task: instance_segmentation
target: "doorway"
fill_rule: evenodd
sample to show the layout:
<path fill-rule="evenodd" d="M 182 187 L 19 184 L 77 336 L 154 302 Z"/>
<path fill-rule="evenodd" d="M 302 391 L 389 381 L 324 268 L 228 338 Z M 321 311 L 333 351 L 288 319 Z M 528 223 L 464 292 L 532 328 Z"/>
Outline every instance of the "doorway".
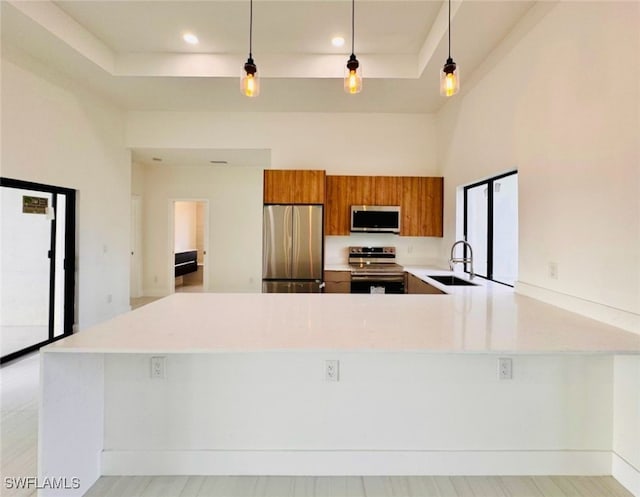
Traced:
<path fill-rule="evenodd" d="M 170 279 L 173 283 L 172 291 L 180 293 L 197 293 L 206 291 L 208 287 L 207 261 L 209 212 L 209 202 L 205 200 L 186 199 L 171 201 L 171 215 L 173 238 L 172 236 L 173 245 L 172 249 L 173 255 L 172 277 Z"/>
<path fill-rule="evenodd" d="M 0 296 L 0 362 L 4 363 L 37 349 L 42 346 L 72 333 L 75 315 L 75 216 L 76 190 L 0 177 L 0 196 L 2 228 L 2 240 L 0 251 L 2 281 Z"/>

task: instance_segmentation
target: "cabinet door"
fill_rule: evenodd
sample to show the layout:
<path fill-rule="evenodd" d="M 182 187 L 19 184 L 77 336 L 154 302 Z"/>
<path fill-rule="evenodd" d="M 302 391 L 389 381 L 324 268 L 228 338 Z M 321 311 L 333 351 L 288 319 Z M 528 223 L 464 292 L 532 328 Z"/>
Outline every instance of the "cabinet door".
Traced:
<path fill-rule="evenodd" d="M 264 170 L 264 189 L 263 202 L 266 204 L 324 204 L 325 200 L 325 171 L 319 170 Z"/>
<path fill-rule="evenodd" d="M 372 176 L 349 176 L 348 179 L 351 201 L 350 205 L 374 205 L 376 196 L 376 178 Z"/>
<path fill-rule="evenodd" d="M 324 280 L 325 284 L 324 293 L 350 293 L 351 277 L 350 271 L 332 271 L 324 271 Z"/>
<path fill-rule="evenodd" d="M 444 292 L 411 274 L 408 274 L 407 283 L 407 294 L 444 294 Z"/>
<path fill-rule="evenodd" d="M 319 170 L 301 170 L 295 172 L 293 179 L 294 183 L 293 187 L 294 195 L 293 203 L 308 204 L 325 204 L 325 171 Z"/>
<path fill-rule="evenodd" d="M 350 293 L 350 282 L 333 282 L 329 281 L 325 282 L 324 293 Z"/>
<path fill-rule="evenodd" d="M 402 177 L 386 176 L 378 176 L 374 178 L 375 182 L 375 198 L 374 205 L 391 206 L 400 206 L 402 203 Z"/>
<path fill-rule="evenodd" d="M 443 177 L 403 177 L 402 182 L 402 217 L 401 236 L 436 236 L 441 237 L 443 233 L 442 223 L 443 189 Z"/>
<path fill-rule="evenodd" d="M 350 232 L 350 213 L 351 197 L 349 176 L 327 176 L 326 181 L 325 231 L 325 235 L 348 235 Z"/>

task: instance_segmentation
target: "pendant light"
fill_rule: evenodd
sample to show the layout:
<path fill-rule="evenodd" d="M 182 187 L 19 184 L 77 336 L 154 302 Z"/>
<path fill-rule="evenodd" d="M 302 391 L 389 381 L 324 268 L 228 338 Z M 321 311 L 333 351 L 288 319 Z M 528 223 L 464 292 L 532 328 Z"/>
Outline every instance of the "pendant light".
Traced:
<path fill-rule="evenodd" d="M 440 95 L 449 97 L 459 92 L 459 73 L 457 70 L 457 66 L 451 57 L 451 0 L 448 0 L 448 40 L 449 50 L 447 59 L 440 74 Z"/>
<path fill-rule="evenodd" d="M 252 57 L 252 34 L 253 6 L 253 0 L 250 0 L 250 16 L 249 49 L 249 56 L 243 67 L 244 72 L 241 77 L 240 85 L 241 93 L 248 97 L 258 97 L 260 90 L 260 82 L 257 67 Z"/>
<path fill-rule="evenodd" d="M 355 14 L 355 0 L 352 0 L 352 52 L 346 65 L 346 69 L 344 81 L 344 89 L 346 93 L 353 94 L 359 93 L 362 89 L 362 80 L 361 69 L 359 72 L 359 62 L 356 57 L 354 51 Z"/>

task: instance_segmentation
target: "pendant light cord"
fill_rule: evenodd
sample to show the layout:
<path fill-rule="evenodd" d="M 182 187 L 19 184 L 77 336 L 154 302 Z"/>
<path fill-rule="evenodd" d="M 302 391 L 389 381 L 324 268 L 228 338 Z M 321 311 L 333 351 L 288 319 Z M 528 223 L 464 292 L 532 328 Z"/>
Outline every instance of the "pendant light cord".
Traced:
<path fill-rule="evenodd" d="M 450 60 L 451 56 L 451 0 L 448 0 L 448 52 L 448 57 Z"/>
<path fill-rule="evenodd" d="M 352 57 L 354 54 L 354 40 L 355 22 L 355 0 L 352 0 Z"/>
<path fill-rule="evenodd" d="M 253 16 L 252 12 L 253 12 L 252 6 L 253 4 L 253 0 L 250 0 L 250 25 L 249 46 L 249 58 L 252 58 L 252 24 Z"/>

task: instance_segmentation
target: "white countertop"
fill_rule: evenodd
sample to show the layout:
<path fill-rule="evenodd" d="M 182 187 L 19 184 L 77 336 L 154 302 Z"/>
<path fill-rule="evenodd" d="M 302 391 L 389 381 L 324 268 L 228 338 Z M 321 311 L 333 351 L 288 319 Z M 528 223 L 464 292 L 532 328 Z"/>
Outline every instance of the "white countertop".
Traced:
<path fill-rule="evenodd" d="M 445 287 L 425 277 L 426 274 L 451 273 L 408 266 L 410 272 L 449 292 L 444 295 L 295 294 L 174 294 L 42 348 L 46 352 L 171 353 L 210 353 L 319 350 L 366 351 L 403 351 L 433 353 L 489 353 L 522 354 L 573 353 L 640 354 L 640 335 L 625 331 L 513 292 L 512 288 L 478 279 L 479 287 Z"/>

